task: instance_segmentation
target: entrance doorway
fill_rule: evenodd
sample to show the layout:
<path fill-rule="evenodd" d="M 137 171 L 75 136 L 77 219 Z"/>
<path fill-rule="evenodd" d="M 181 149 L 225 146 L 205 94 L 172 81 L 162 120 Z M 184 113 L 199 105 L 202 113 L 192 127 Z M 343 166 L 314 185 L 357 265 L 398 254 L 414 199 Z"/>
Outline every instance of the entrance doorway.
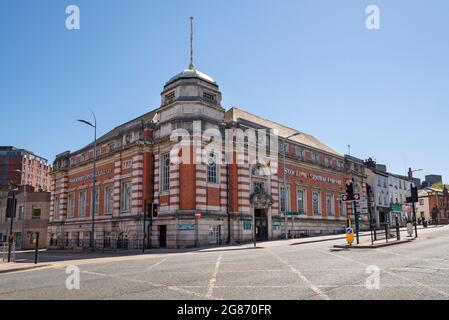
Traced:
<path fill-rule="evenodd" d="M 159 244 L 160 248 L 166 248 L 167 244 L 167 226 L 165 225 L 160 225 L 159 228 Z"/>
<path fill-rule="evenodd" d="M 264 241 L 268 240 L 268 223 L 267 210 L 265 209 L 254 209 L 255 218 L 256 236 L 256 240 L 259 241 Z"/>

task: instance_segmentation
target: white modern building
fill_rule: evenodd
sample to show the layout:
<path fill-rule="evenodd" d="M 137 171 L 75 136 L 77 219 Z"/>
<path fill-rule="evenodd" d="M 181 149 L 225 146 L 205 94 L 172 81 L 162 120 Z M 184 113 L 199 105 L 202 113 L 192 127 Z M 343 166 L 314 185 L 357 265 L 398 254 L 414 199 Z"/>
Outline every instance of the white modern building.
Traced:
<path fill-rule="evenodd" d="M 412 219 L 412 208 L 411 204 L 407 204 L 407 197 L 411 197 L 411 187 L 416 185 L 414 182 L 409 180 L 408 177 L 394 174 L 388 172 L 388 183 L 390 200 L 390 204 L 394 204 L 396 206 L 392 206 L 392 211 L 390 217 L 390 221 L 394 221 L 395 216 L 397 216 L 402 224 L 406 223 L 408 219 Z"/>
<path fill-rule="evenodd" d="M 379 227 L 384 224 L 388 223 L 389 224 L 394 223 L 396 215 L 398 217 L 401 224 L 405 224 L 408 218 L 412 218 L 412 207 L 407 204 L 407 197 L 411 197 L 411 185 L 415 185 L 407 177 L 387 172 L 386 165 L 376 164 L 371 158 L 365 162 L 367 178 L 367 183 L 370 187 L 371 191 L 371 212 L 373 224 Z"/>

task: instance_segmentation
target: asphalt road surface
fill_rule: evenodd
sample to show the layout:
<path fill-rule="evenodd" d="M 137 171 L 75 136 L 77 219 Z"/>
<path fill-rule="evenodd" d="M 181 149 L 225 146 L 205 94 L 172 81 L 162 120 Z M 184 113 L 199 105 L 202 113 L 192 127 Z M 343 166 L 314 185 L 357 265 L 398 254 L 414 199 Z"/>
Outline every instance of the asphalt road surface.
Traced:
<path fill-rule="evenodd" d="M 60 261 L 56 264 L 42 269 L 0 274 L 0 299 L 167 299 L 171 300 L 208 299 L 294 299 L 449 299 L 449 226 L 421 231 L 418 239 L 410 243 L 376 249 L 336 250 L 331 247 L 335 244 L 341 244 L 343 240 L 288 246 L 278 246 L 270 248 L 232 251 L 175 253 L 105 258 L 96 258 L 74 261 Z M 69 265 L 77 265 L 80 271 L 79 289 L 76 289 L 76 278 L 67 278 L 75 274 L 65 274 Z M 67 289 L 67 281 L 72 289 Z"/>

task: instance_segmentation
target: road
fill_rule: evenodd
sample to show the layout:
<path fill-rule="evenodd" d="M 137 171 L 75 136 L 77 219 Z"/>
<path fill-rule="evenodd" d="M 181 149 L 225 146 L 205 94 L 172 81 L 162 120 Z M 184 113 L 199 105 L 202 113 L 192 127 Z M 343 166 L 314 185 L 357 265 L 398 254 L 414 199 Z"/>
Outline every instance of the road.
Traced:
<path fill-rule="evenodd" d="M 165 299 L 176 300 L 229 299 L 233 300 L 248 299 L 396 299 L 449 299 L 449 226 L 422 231 L 418 239 L 409 243 L 376 249 L 338 250 L 331 248 L 335 244 L 341 244 L 342 240 L 305 244 L 293 246 L 274 246 L 269 248 L 232 251 L 202 252 L 190 252 L 90 259 L 71 261 L 60 261 L 46 268 L 12 273 L 0 274 L 0 299 Z M 66 268 L 70 265 L 78 265 L 80 272 L 80 289 L 68 290 L 66 286 Z M 376 279 L 377 270 L 381 271 Z"/>

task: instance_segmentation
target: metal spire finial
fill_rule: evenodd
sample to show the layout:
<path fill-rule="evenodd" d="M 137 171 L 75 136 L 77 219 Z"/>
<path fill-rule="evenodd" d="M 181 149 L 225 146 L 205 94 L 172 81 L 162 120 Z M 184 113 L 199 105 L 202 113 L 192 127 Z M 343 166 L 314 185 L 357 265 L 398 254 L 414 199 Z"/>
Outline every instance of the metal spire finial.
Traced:
<path fill-rule="evenodd" d="M 189 68 L 190 70 L 194 70 L 195 68 L 193 62 L 193 19 L 195 18 L 191 17 L 190 18 L 190 61 Z"/>

